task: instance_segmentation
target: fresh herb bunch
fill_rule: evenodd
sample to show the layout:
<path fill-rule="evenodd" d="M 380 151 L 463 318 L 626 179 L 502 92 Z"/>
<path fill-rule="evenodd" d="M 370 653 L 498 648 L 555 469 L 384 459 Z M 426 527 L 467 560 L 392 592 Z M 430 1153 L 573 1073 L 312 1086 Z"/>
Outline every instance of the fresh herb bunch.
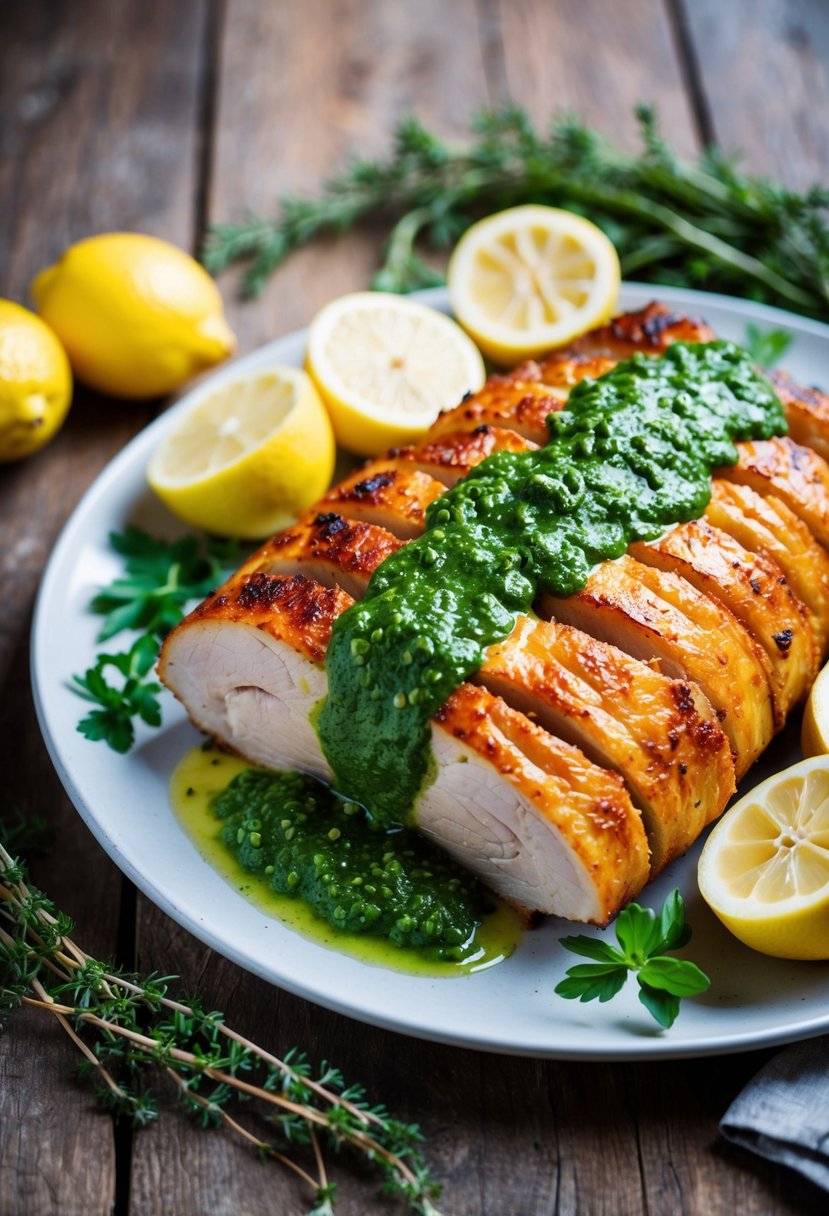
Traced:
<path fill-rule="evenodd" d="M 127 651 L 98 653 L 95 664 L 81 675 L 73 675 L 70 687 L 80 697 L 97 706 L 78 723 L 78 730 L 92 741 L 104 741 L 117 752 L 126 753 L 135 741 L 135 718 L 155 727 L 161 724 L 160 685 L 151 676 L 161 640 L 181 620 L 190 602 L 204 597 L 227 577 L 239 560 L 239 547 L 235 542 L 213 539 L 203 542 L 190 535 L 171 542 L 153 537 L 133 525 L 121 532 L 109 533 L 110 546 L 125 560 L 125 573 L 95 595 L 90 606 L 92 611 L 105 617 L 97 639 L 103 643 L 126 629 L 140 634 Z M 118 673 L 114 683 L 108 678 L 107 672 Z"/>
<path fill-rule="evenodd" d="M 692 934 L 685 918 L 685 905 L 679 890 L 675 889 L 668 895 L 659 914 L 634 902 L 620 912 L 614 923 L 618 948 L 598 939 L 583 935 L 561 938 L 561 945 L 574 953 L 594 961 L 570 967 L 554 991 L 560 996 L 585 1002 L 596 999 L 606 1003 L 620 992 L 631 972 L 637 976 L 640 1001 L 662 1028 L 670 1028 L 679 1014 L 681 998 L 696 995 L 708 989 L 711 982 L 697 965 L 688 960 L 670 957 L 668 953 L 686 945 Z"/>
<path fill-rule="evenodd" d="M 243 294 L 257 296 L 270 275 L 289 255 L 322 234 L 346 230 L 367 219 L 391 224 L 384 262 L 373 281 L 377 289 L 401 292 L 438 284 L 444 280 L 416 251 L 418 241 L 437 250 L 453 245 L 471 222 L 483 215 L 522 203 L 546 203 L 582 213 L 602 227 L 618 249 L 624 276 L 656 283 L 692 286 L 748 297 L 823 319 L 829 317 L 829 189 L 816 186 L 800 195 L 771 180 L 741 174 L 737 159 L 708 147 L 693 164 L 679 159 L 660 134 L 655 109 L 641 104 L 636 110 L 644 149 L 637 155 L 627 154 L 569 114 L 554 120 L 548 135 L 537 131 L 524 111 L 515 105 L 481 114 L 473 124 L 474 138 L 463 146 L 441 142 L 411 116 L 398 126 L 392 153 L 387 160 L 354 160 L 326 184 L 318 198 L 284 197 L 275 219 L 250 214 L 237 223 L 220 223 L 210 230 L 202 258 L 209 271 L 218 273 L 237 260 L 251 263 L 243 280 Z"/>
<path fill-rule="evenodd" d="M 383 1106 L 369 1105 L 361 1085 L 347 1085 L 339 1070 L 324 1062 L 316 1077 L 306 1057 L 292 1050 L 281 1060 L 228 1027 L 221 1012 L 205 1011 L 197 1000 L 175 1000 L 169 995 L 170 977 L 139 977 L 110 967 L 90 957 L 70 939 L 71 921 L 28 881 L 25 870 L 0 844 L 0 1020 L 24 1003 L 54 1017 L 82 1054 L 84 1071 L 98 1082 L 98 1097 L 116 1114 L 142 1128 L 158 1116 L 158 1103 L 144 1080 L 167 1077 L 184 1106 L 205 1127 L 223 1127 L 244 1139 L 262 1158 L 284 1164 L 311 1189 L 314 1204 L 309 1216 L 332 1216 L 335 1188 L 326 1171 L 323 1147 L 353 1149 L 378 1172 L 385 1192 L 406 1199 L 410 1211 L 424 1216 L 440 1216 L 433 1202 L 440 1190 L 422 1157 L 420 1128 L 395 1120 Z"/>

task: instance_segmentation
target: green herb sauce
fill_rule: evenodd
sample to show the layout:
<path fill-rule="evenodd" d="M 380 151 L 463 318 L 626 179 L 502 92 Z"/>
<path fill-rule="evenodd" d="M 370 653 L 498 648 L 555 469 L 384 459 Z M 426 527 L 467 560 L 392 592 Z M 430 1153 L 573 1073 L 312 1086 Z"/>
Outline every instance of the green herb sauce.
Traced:
<path fill-rule="evenodd" d="M 260 791 L 276 814 L 279 788 L 290 802 L 294 783 L 281 783 L 282 774 L 268 774 L 214 747 L 190 748 L 173 772 L 170 788 L 171 802 L 181 823 L 207 862 L 232 886 L 265 913 L 314 942 L 369 963 L 413 974 L 450 979 L 489 968 L 507 959 L 518 945 L 524 926 L 517 912 L 482 892 L 466 872 L 460 872 L 464 886 L 471 889 L 470 906 L 458 922 L 461 934 L 472 920 L 473 936 L 461 944 L 444 949 L 431 938 L 425 946 L 399 945 L 389 937 L 377 936 L 378 917 L 368 931 L 359 925 L 353 933 L 339 917 L 324 918 L 300 895 L 300 882 L 292 883 L 283 894 L 269 871 L 270 854 L 278 850 L 285 831 L 281 825 L 286 816 L 279 812 L 277 839 L 271 839 L 264 827 L 254 828 L 255 813 L 242 804 L 238 789 L 222 801 L 229 814 L 219 819 L 216 804 L 231 783 L 254 771 L 260 779 L 274 777 L 277 784 L 266 794 L 269 782 L 265 780 Z M 383 854 L 399 849 L 407 839 L 418 852 L 419 863 L 401 859 L 402 866 L 435 875 L 446 874 L 447 856 L 440 854 L 441 869 L 431 870 L 432 851 L 418 835 L 390 833 L 377 837 L 386 841 Z M 351 837 L 351 828 L 363 816 L 341 815 L 337 825 L 343 834 L 336 843 Z M 324 842 L 332 850 L 335 872 L 345 853 L 337 850 L 329 837 Z M 239 828 L 249 821 L 247 848 L 242 848 L 237 840 Z M 325 788 L 309 780 L 309 787 L 328 801 Z M 392 889 L 405 894 L 402 878 L 397 874 Z M 252 847 L 249 834 L 258 830 L 261 844 Z M 480 922 L 470 914 L 472 909 L 486 909 Z M 448 905 L 463 898 L 455 886 Z M 305 822 L 297 830 L 307 830 Z"/>
<path fill-rule="evenodd" d="M 224 823 L 219 836 L 247 872 L 264 876 L 277 893 L 300 899 L 322 920 L 344 933 L 376 935 L 404 948 L 415 948 L 435 959 L 460 961 L 475 949 L 475 934 L 486 913 L 493 910 L 493 902 L 473 876 L 409 829 L 385 830 L 373 826 L 357 804 L 344 802 L 315 780 L 295 772 L 272 772 L 250 769 L 236 776 L 214 800 L 214 812 Z"/>
<path fill-rule="evenodd" d="M 481 664 L 484 648 L 508 635 L 541 588 L 566 596 L 583 587 L 594 564 L 623 555 L 631 541 L 656 539 L 668 526 L 701 516 L 709 499 L 712 470 L 736 462 L 735 441 L 785 433 L 782 407 L 773 389 L 742 350 L 729 342 L 672 345 L 660 359 L 637 354 L 596 380 L 584 380 L 573 389 L 565 409 L 548 417 L 549 443 L 535 451 L 493 454 L 429 508 L 425 533 L 383 562 L 371 579 L 366 596 L 337 620 L 327 655 L 329 694 L 318 715 L 317 730 L 339 789 L 364 806 L 380 824 L 405 823 L 429 768 L 429 721 L 450 693 Z"/>

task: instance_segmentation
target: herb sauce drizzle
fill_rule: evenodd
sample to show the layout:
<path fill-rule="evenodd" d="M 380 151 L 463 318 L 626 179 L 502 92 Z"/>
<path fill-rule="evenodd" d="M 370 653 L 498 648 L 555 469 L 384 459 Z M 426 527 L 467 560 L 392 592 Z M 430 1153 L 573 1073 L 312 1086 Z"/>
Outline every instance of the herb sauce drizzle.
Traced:
<path fill-rule="evenodd" d="M 736 462 L 736 440 L 768 438 L 787 431 L 782 406 L 771 386 L 737 345 L 721 341 L 703 344 L 676 343 L 659 358 L 635 354 L 598 379 L 581 381 L 572 391 L 565 409 L 548 417 L 549 443 L 534 451 L 492 455 L 428 508 L 426 532 L 383 562 L 372 577 L 365 597 L 337 619 L 327 654 L 329 693 L 316 720 L 320 741 L 335 775 L 336 787 L 364 806 L 381 824 L 406 823 L 429 768 L 429 721 L 450 693 L 480 665 L 485 647 L 507 636 L 541 588 L 566 596 L 583 587 L 594 564 L 623 555 L 631 541 L 656 539 L 669 525 L 700 517 L 710 497 L 713 469 Z"/>

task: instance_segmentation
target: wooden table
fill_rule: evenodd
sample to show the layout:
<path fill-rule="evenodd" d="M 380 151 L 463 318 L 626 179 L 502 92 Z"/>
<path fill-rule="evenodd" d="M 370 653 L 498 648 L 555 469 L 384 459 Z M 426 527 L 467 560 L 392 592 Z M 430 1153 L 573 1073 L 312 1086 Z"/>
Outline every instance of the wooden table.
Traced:
<path fill-rule="evenodd" d="M 350 154 L 383 152 L 397 118 L 411 110 L 444 135 L 462 135 L 475 110 L 514 97 L 539 121 L 567 105 L 629 146 L 636 141 L 631 109 L 639 98 L 658 102 L 666 133 L 684 154 L 710 139 L 745 152 L 750 166 L 802 187 L 829 176 L 829 16 L 822 0 L 337 0 L 32 0 L 0 6 L 0 295 L 24 302 L 31 277 L 72 241 L 96 231 L 138 228 L 197 250 L 207 224 L 250 208 L 267 211 L 286 190 L 312 190 Z M 34 867 L 35 877 L 74 918 L 86 948 L 145 970 L 174 971 L 248 1035 L 279 1052 L 298 1042 L 316 1059 L 330 1057 L 403 1116 L 421 1122 L 452 1216 L 539 1216 L 543 1213 L 742 1213 L 825 1212 L 829 1200 L 793 1174 L 731 1148 L 718 1137 L 717 1118 L 766 1056 L 623 1065 L 538 1062 L 442 1047 L 362 1026 L 258 982 L 208 950 L 136 894 L 87 832 L 60 787 L 39 736 L 29 691 L 28 642 L 32 604 L 43 567 L 63 522 L 98 471 L 153 416 L 154 408 L 115 403 L 80 390 L 64 431 L 48 449 L 27 463 L 0 468 L 0 553 L 7 606 L 0 617 L 0 749 L 7 804 L 46 814 L 56 831 L 55 848 Z M 308 1209 L 295 1181 L 219 1133 L 205 1134 L 173 1110 L 135 1137 L 97 1109 L 89 1091 L 72 1080 L 73 1049 L 54 1024 L 21 1011 L 0 1041 L 0 1216 L 97 1215 L 300 1213 Z M 255 304 L 237 301 L 232 278 L 222 286 L 242 351 L 307 322 L 324 300 L 367 284 L 380 239 L 368 232 L 322 243 L 290 261 Z M 391 1210 L 373 1191 L 344 1177 L 341 1211 L 348 1216 Z"/>

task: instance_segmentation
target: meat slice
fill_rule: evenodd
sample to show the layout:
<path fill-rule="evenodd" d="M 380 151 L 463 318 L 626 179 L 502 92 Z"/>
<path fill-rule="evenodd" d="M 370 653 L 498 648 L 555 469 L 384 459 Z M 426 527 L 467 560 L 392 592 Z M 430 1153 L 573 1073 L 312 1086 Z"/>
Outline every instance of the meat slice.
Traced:
<path fill-rule="evenodd" d="M 619 771 L 643 817 L 651 849 L 651 875 L 655 874 L 692 844 L 704 826 L 721 813 L 735 788 L 734 767 L 727 738 L 717 724 L 713 711 L 696 686 L 670 679 L 616 648 L 559 622 L 537 622 L 522 617 L 508 640 L 490 647 L 476 679 L 557 736 L 577 746 L 598 765 Z"/>
<path fill-rule="evenodd" d="M 400 539 L 408 540 L 421 533 L 425 526 L 425 513 L 431 502 L 446 491 L 445 485 L 416 468 L 402 464 L 397 468 L 389 466 L 388 462 L 372 462 L 333 487 L 318 504 L 318 513 L 334 513 L 353 521 L 365 522 L 383 527 Z"/>
<path fill-rule="evenodd" d="M 806 607 L 820 656 L 824 656 L 829 640 L 829 555 L 813 537 L 806 525 L 776 496 L 763 497 L 747 486 L 730 483 L 718 478 L 712 483 L 712 496 L 705 513 L 706 518 L 716 527 L 728 533 L 746 549 L 776 562 L 783 571 L 794 594 Z"/>
<path fill-rule="evenodd" d="M 383 560 L 402 547 L 403 542 L 381 527 L 369 523 L 351 522 L 333 513 L 311 513 L 292 527 L 266 543 L 256 554 L 257 569 L 270 574 L 306 574 L 327 586 L 337 585 L 355 598 L 360 598 L 372 573 Z"/>
<path fill-rule="evenodd" d="M 776 723 L 782 726 L 789 711 L 803 696 L 816 675 L 818 659 L 817 645 L 804 607 L 793 595 L 777 562 L 746 550 L 730 535 L 701 519 L 682 524 L 654 542 L 633 544 L 630 555 L 642 563 L 680 575 L 705 595 L 718 601 L 736 617 L 760 644 L 767 660 L 767 673 L 772 691 Z"/>
<path fill-rule="evenodd" d="M 431 729 L 436 772 L 415 803 L 414 823 L 508 900 L 528 910 L 603 923 L 640 890 L 648 877 L 648 846 L 642 822 L 619 777 L 596 766 L 574 747 L 555 739 L 485 690 L 462 685 L 443 706 Z M 256 568 L 259 556 L 193 612 L 166 638 L 158 672 L 200 727 L 249 760 L 269 767 L 299 769 L 323 780 L 332 777 L 311 723 L 314 709 L 328 689 L 323 657 L 335 618 L 353 601 L 338 588 L 327 588 L 303 575 L 271 575 Z"/>
<path fill-rule="evenodd" d="M 324 587 L 301 573 L 284 578 L 258 570 L 258 555 L 197 608 L 165 639 L 158 666 L 159 676 L 184 705 L 196 727 L 254 763 L 274 768 L 297 768 L 325 781 L 331 776 L 312 725 L 312 711 L 328 690 L 324 660 L 334 620 L 354 601 L 338 587 Z"/>
<path fill-rule="evenodd" d="M 732 614 L 679 576 L 642 565 L 629 555 L 597 566 L 581 591 L 565 599 L 542 593 L 535 605 L 542 616 L 555 618 L 611 644 L 677 680 L 697 684 L 714 709 L 720 725 L 730 741 L 738 781 L 770 741 L 775 729 L 765 653 Z"/>
<path fill-rule="evenodd" d="M 420 445 L 399 449 L 393 449 L 386 460 L 379 462 L 381 466 L 397 468 L 407 466 L 417 468 L 450 488 L 487 457 L 499 451 L 521 452 L 533 449 L 536 445 L 512 430 L 481 425 L 470 432 L 456 432 L 439 436 Z"/>
<path fill-rule="evenodd" d="M 768 440 L 739 443 L 737 464 L 717 470 L 717 476 L 741 485 L 747 485 L 763 496 L 773 495 L 778 498 L 801 519 L 824 548 L 829 549 L 829 465 L 810 448 L 799 445 L 787 436 Z"/>
<path fill-rule="evenodd" d="M 813 449 L 824 460 L 829 460 L 829 395 L 817 388 L 798 385 L 785 371 L 773 371 L 770 376 L 785 411 L 791 439 L 795 442 Z"/>
<path fill-rule="evenodd" d="M 425 786 L 415 803 L 415 821 L 422 832 L 448 851 L 508 901 L 523 908 L 603 924 L 642 889 L 648 877 L 648 847 L 641 819 L 618 776 L 592 764 L 579 750 L 555 738 L 484 689 L 464 684 L 451 695 L 433 720 L 432 745 L 436 778 Z"/>
<path fill-rule="evenodd" d="M 459 432 L 470 432 L 483 425 L 510 429 L 536 444 L 543 444 L 549 439 L 545 418 L 565 405 L 569 389 L 553 389 L 537 381 L 515 379 L 509 376 L 491 376 L 482 389 L 468 397 L 458 406 L 443 412 L 429 430 L 429 438 L 437 438 Z"/>

